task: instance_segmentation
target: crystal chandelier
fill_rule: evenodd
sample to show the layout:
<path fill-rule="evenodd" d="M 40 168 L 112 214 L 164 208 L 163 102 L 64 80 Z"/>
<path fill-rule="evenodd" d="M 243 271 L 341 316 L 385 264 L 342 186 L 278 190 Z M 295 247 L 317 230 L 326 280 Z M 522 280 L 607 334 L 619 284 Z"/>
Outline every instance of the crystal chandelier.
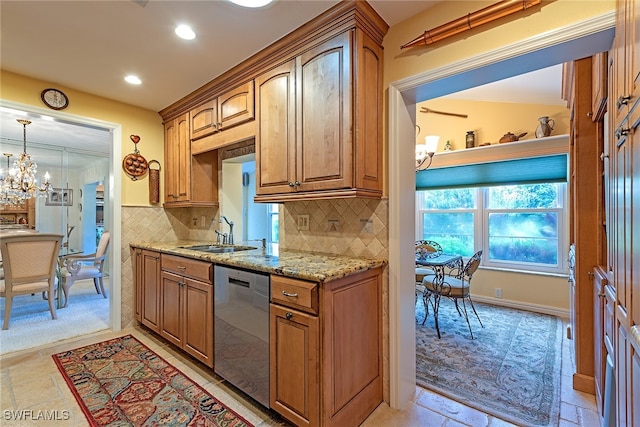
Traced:
<path fill-rule="evenodd" d="M 6 153 L 3 155 L 7 157 L 7 169 L 4 173 L 0 172 L 0 205 L 18 205 L 23 203 L 29 199 L 38 196 L 43 196 L 52 191 L 48 171 L 44 177 L 44 183 L 39 186 L 36 179 L 37 165 L 31 158 L 26 149 L 26 127 L 32 121 L 21 119 L 16 120 L 23 125 L 23 152 L 14 163 L 13 168 L 9 169 L 9 158 L 13 155 Z"/>

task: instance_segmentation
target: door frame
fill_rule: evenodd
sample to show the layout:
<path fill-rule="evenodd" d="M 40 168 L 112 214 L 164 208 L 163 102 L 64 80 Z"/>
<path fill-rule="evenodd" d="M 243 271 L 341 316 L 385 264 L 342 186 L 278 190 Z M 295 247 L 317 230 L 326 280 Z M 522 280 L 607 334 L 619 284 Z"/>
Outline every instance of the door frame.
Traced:
<path fill-rule="evenodd" d="M 405 284 L 415 282 L 413 256 L 415 241 L 415 139 L 416 103 L 430 99 L 535 70 L 582 58 L 610 49 L 615 31 L 615 11 L 608 13 L 544 33 L 496 50 L 480 53 L 475 56 L 390 83 L 388 90 L 388 103 L 389 120 L 388 124 L 389 182 L 388 188 L 389 202 L 389 321 L 390 407 L 401 409 L 412 399 L 416 391 L 415 316 L 414 310 L 401 310 L 415 304 L 414 288 Z M 447 87 L 447 92 L 443 93 L 443 87 Z"/>
<path fill-rule="evenodd" d="M 68 123 L 95 127 L 104 129 L 110 132 L 112 140 L 110 147 L 108 181 L 109 195 L 108 208 L 105 214 L 105 228 L 112 230 L 111 239 L 108 249 L 109 256 L 107 257 L 110 276 L 109 323 L 112 331 L 116 332 L 121 330 L 121 236 L 121 197 L 122 179 L 120 171 L 120 163 L 116 158 L 122 151 L 122 128 L 121 124 L 104 121 L 59 111 L 54 111 L 31 105 L 5 100 L 0 100 L 0 106 L 12 109 L 55 118 Z"/>

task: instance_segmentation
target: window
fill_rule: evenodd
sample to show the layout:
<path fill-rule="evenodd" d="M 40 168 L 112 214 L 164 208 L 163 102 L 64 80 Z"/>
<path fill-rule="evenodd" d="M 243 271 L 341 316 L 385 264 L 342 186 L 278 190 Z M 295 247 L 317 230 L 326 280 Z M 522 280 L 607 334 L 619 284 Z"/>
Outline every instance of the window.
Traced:
<path fill-rule="evenodd" d="M 483 266 L 555 273 L 563 273 L 565 269 L 564 261 L 565 233 L 565 213 L 566 183 L 542 183 L 536 184 L 416 191 L 417 216 L 416 238 L 435 240 L 441 244 L 445 252 L 458 253 L 469 258 L 476 250 L 483 249 Z"/>
<path fill-rule="evenodd" d="M 279 243 L 279 204 L 267 204 L 267 210 L 269 229 L 269 236 L 267 240 L 272 243 Z"/>

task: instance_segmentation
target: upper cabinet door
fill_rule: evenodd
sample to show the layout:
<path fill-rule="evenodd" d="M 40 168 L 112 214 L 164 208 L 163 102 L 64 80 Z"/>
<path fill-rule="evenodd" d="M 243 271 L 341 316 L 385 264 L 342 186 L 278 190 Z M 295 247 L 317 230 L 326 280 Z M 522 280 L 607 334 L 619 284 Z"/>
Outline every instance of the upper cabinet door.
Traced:
<path fill-rule="evenodd" d="M 300 184 L 296 190 L 312 191 L 319 190 L 348 188 L 352 186 L 353 166 L 352 136 L 351 132 L 352 122 L 351 39 L 351 32 L 347 31 L 307 51 L 298 57 L 298 80 L 296 86 L 298 125 L 298 142 L 296 179 Z"/>
<path fill-rule="evenodd" d="M 255 119 L 254 96 L 254 81 L 252 80 L 218 96 L 218 122 L 217 131 L 223 131 L 231 127 Z"/>
<path fill-rule="evenodd" d="M 190 140 L 196 140 L 202 138 L 254 119 L 255 118 L 254 97 L 254 82 L 251 80 L 219 95 L 194 108 L 190 112 Z"/>
<path fill-rule="evenodd" d="M 190 166 L 191 164 L 191 156 L 189 134 L 189 115 L 186 113 L 170 121 L 165 124 L 165 157 L 167 160 L 165 168 L 165 203 L 172 204 L 170 203 L 182 202 L 190 200 L 191 176 Z"/>
<path fill-rule="evenodd" d="M 257 194 L 272 194 L 291 192 L 295 185 L 295 158 L 296 154 L 295 117 L 295 61 L 291 60 L 255 78 L 257 114 L 256 143 Z"/>
<path fill-rule="evenodd" d="M 217 99 L 213 99 L 191 110 L 190 115 L 191 124 L 190 129 L 190 136 L 191 140 L 202 138 L 216 132 L 218 124 L 218 106 Z"/>

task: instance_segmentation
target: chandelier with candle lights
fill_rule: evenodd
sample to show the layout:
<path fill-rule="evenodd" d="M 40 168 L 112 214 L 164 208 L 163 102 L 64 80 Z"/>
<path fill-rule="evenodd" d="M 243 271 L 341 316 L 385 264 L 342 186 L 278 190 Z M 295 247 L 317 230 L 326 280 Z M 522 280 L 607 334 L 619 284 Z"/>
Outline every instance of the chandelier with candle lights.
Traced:
<path fill-rule="evenodd" d="M 52 191 L 48 171 L 44 176 L 44 182 L 39 186 L 36 176 L 37 172 L 37 164 L 27 152 L 26 131 L 26 127 L 32 121 L 21 119 L 16 120 L 23 125 L 23 152 L 15 161 L 11 169 L 9 165 L 9 160 L 12 154 L 2 153 L 7 159 L 7 169 L 0 171 L 0 205 L 8 205 L 10 206 L 23 204 L 28 199 L 39 196 L 45 196 Z"/>

